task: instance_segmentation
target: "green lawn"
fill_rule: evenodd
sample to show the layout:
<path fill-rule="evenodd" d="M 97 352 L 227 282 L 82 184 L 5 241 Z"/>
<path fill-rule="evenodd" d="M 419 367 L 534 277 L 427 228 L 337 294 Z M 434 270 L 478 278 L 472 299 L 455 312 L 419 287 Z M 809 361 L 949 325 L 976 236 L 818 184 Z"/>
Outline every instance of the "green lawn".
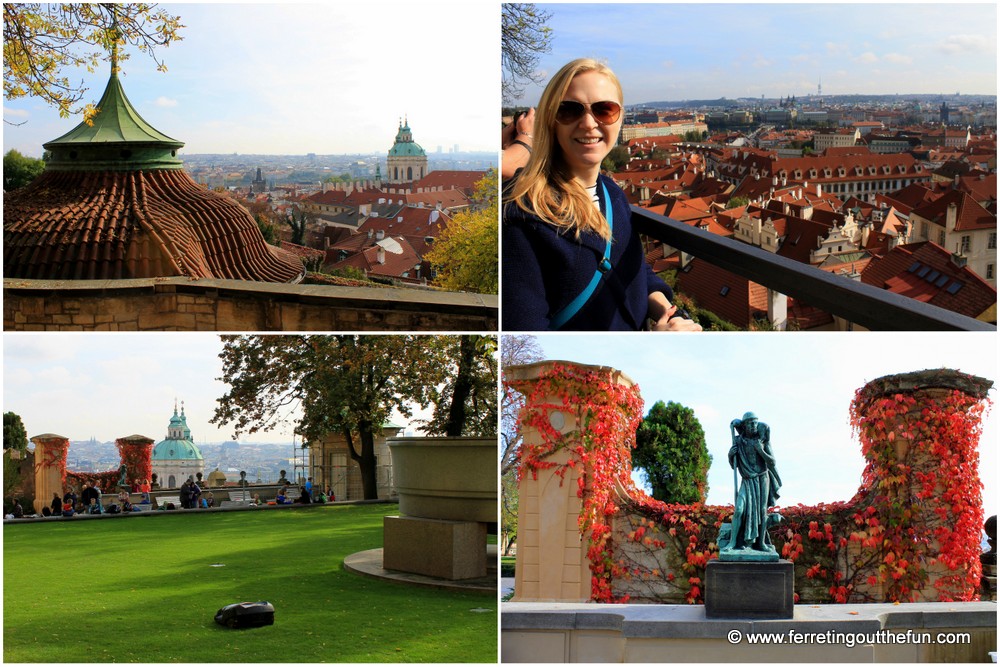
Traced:
<path fill-rule="evenodd" d="M 496 597 L 410 587 L 356 576 L 342 569 L 345 556 L 382 545 L 382 516 L 399 513 L 397 505 L 361 505 L 250 512 L 187 514 L 86 521 L 59 521 L 3 526 L 3 656 L 5 662 L 494 662 L 498 660 Z M 231 602 L 267 600 L 275 606 L 274 626 L 232 631 L 213 622 L 216 610 Z"/>

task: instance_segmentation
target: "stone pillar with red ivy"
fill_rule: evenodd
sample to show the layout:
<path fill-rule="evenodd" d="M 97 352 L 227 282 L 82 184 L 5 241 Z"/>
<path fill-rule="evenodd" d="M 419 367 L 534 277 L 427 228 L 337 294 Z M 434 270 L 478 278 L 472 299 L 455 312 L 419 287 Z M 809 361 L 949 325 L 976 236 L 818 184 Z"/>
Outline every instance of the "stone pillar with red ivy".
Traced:
<path fill-rule="evenodd" d="M 979 546 L 984 517 L 978 448 L 983 413 L 989 406 L 988 392 L 994 382 L 945 368 L 887 376 L 872 381 L 857 391 L 851 410 L 851 423 L 858 434 L 867 463 L 862 482 L 882 527 L 880 561 L 867 577 L 868 586 L 881 589 L 881 599 L 899 601 L 966 601 L 976 599 L 981 573 Z"/>
<path fill-rule="evenodd" d="M 45 506 L 49 506 L 54 492 L 63 497 L 66 471 L 66 464 L 69 442 L 67 437 L 54 434 L 42 434 L 31 438 L 31 442 L 35 445 L 34 455 L 35 477 L 35 497 L 33 505 L 36 514 L 40 514 Z"/>
<path fill-rule="evenodd" d="M 143 480 L 150 480 L 152 475 L 151 456 L 155 440 L 141 435 L 131 435 L 116 440 L 116 446 L 119 452 L 121 462 L 127 466 L 127 476 L 126 481 L 133 491 L 137 489 L 139 482 Z"/>
<path fill-rule="evenodd" d="M 520 445 L 518 543 L 514 601 L 615 601 L 611 585 L 621 566 L 613 555 L 611 520 L 619 510 L 618 500 L 635 488 L 631 478 L 631 450 L 642 414 L 642 402 L 637 385 L 621 372 L 611 368 L 555 361 L 505 368 L 505 383 L 526 398 L 518 421 L 523 441 Z"/>

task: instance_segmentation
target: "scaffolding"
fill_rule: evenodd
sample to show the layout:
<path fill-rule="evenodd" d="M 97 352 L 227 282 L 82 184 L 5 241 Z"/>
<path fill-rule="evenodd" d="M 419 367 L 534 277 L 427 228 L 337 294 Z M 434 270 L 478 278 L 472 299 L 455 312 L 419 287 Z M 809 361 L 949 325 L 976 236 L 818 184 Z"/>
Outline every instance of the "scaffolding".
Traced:
<path fill-rule="evenodd" d="M 299 486 L 304 485 L 308 478 L 312 477 L 314 490 L 323 489 L 331 489 L 337 499 L 347 499 L 351 496 L 348 491 L 348 463 L 346 452 L 331 451 L 323 445 L 312 447 L 296 434 L 293 438 L 292 479 Z"/>

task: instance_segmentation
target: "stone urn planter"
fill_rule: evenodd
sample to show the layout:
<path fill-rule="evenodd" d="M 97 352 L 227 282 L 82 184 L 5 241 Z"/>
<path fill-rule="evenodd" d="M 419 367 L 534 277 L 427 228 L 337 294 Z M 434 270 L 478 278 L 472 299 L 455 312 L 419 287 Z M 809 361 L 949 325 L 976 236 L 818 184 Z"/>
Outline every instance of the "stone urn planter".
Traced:
<path fill-rule="evenodd" d="M 399 497 L 400 513 L 407 516 L 437 519 L 497 523 L 497 438 L 445 437 L 401 437 L 386 440 L 392 456 L 393 479 Z"/>
<path fill-rule="evenodd" d="M 400 516 L 385 516 L 383 526 L 383 568 L 394 570 L 453 580 L 480 578 L 487 574 L 487 524 L 497 523 L 497 440 L 477 438 L 411 438 L 389 438 L 387 442 L 392 456 L 393 477 L 399 500 Z"/>

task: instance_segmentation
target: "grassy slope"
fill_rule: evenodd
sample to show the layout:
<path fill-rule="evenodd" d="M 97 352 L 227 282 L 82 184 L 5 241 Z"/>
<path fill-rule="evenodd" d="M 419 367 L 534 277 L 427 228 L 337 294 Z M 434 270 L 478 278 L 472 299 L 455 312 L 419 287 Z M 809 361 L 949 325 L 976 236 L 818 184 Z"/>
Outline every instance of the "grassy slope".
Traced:
<path fill-rule="evenodd" d="M 9 662 L 497 662 L 497 603 L 491 597 L 409 587 L 360 577 L 343 570 L 342 560 L 351 553 L 382 546 L 382 516 L 399 511 L 394 504 L 293 510 L 182 515 L 4 526 L 3 661 Z M 232 631 L 213 622 L 216 611 L 227 603 L 267 599 L 276 609 L 274 626 Z"/>

